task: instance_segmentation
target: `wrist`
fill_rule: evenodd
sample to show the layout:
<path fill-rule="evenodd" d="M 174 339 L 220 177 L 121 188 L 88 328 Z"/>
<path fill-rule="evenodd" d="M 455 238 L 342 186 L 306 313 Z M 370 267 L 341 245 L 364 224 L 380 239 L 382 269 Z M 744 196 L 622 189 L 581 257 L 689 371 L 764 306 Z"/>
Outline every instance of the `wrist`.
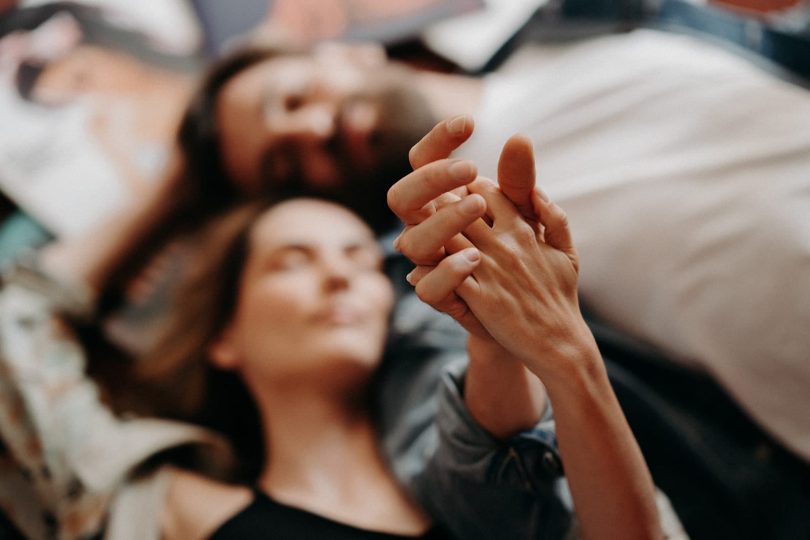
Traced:
<path fill-rule="evenodd" d="M 578 321 L 560 327 L 561 331 L 541 336 L 538 343 L 529 347 L 525 347 L 521 359 L 527 368 L 543 380 L 548 382 L 557 381 L 563 382 L 596 373 L 600 369 L 604 369 L 602 358 L 593 335 L 584 320 L 580 317 Z"/>
<path fill-rule="evenodd" d="M 496 341 L 490 337 L 483 337 L 473 334 L 469 334 L 467 343 L 469 356 L 471 362 L 482 363 L 497 363 L 502 364 L 509 362 L 520 363 L 520 361 Z"/>
<path fill-rule="evenodd" d="M 581 406 L 589 410 L 593 404 L 605 398 L 612 399 L 613 392 L 609 381 L 606 366 L 594 341 L 592 346 L 582 343 L 576 346 L 571 344 L 552 362 L 545 363 L 552 364 L 553 368 L 540 370 L 550 398 L 557 407 L 577 407 Z"/>
<path fill-rule="evenodd" d="M 468 347 L 470 361 L 465 382 L 464 399 L 471 416 L 487 431 L 497 439 L 504 440 L 520 432 L 534 427 L 541 417 L 546 407 L 546 397 L 542 382 L 515 357 L 510 354 L 494 340 L 471 335 L 468 339 Z"/>

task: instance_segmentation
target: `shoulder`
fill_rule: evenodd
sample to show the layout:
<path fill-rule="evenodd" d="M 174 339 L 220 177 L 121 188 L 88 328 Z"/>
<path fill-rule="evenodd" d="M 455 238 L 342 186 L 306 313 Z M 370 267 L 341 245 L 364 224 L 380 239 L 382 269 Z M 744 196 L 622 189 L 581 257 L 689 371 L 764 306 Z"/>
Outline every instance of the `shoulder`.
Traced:
<path fill-rule="evenodd" d="M 251 502 L 253 495 L 250 489 L 244 486 L 231 485 L 210 479 L 196 473 L 180 469 L 172 469 L 161 521 L 163 536 L 166 540 L 181 539 L 206 539 L 221 525 Z"/>

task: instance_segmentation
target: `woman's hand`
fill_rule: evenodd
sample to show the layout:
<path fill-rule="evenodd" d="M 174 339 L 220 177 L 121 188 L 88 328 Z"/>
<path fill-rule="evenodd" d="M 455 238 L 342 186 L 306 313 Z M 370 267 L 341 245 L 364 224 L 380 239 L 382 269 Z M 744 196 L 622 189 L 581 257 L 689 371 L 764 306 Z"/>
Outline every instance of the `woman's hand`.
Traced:
<path fill-rule="evenodd" d="M 479 251 L 481 259 L 472 272 L 472 277 L 462 281 L 456 292 L 493 339 L 548 383 L 558 375 L 566 375 L 565 362 L 572 358 L 581 358 L 583 353 L 595 351 L 595 344 L 579 310 L 577 293 L 578 259 L 571 237 L 565 213 L 556 205 L 544 199 L 536 192 L 531 195 L 531 207 L 538 221 L 527 220 L 493 181 L 479 179 L 467 186 L 471 193 L 479 195 L 486 201 L 488 223 L 476 221 L 465 229 L 464 234 Z"/>

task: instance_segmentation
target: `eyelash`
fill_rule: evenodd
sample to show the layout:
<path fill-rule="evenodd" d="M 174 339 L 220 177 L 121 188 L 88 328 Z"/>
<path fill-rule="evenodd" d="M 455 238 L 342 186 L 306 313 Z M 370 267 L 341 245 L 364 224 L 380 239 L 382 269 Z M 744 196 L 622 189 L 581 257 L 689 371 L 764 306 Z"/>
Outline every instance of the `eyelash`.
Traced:
<path fill-rule="evenodd" d="M 381 257 L 374 253 L 364 248 L 350 248 L 347 252 L 348 257 L 355 263 L 358 270 L 367 271 L 381 271 L 383 266 L 383 261 Z M 296 252 L 290 252 L 274 260 L 269 266 L 269 271 L 286 271 L 299 269 L 308 265 L 311 261 L 311 257 L 304 253 Z"/>

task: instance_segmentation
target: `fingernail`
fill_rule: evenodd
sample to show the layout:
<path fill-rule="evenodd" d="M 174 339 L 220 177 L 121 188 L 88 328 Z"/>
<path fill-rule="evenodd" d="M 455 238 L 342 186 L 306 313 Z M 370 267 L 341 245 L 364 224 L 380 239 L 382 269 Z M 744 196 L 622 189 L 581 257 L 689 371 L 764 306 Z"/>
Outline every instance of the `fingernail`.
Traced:
<path fill-rule="evenodd" d="M 466 115 L 460 115 L 450 120 L 447 125 L 448 126 L 448 130 L 451 135 L 458 136 L 463 134 L 467 119 Z"/>
<path fill-rule="evenodd" d="M 473 263 L 478 262 L 480 258 L 480 254 L 477 249 L 470 249 L 466 251 L 465 250 L 464 256 L 469 262 Z"/>
<path fill-rule="evenodd" d="M 469 215 L 478 215 L 481 211 L 481 201 L 479 197 L 468 196 L 461 201 L 459 207 L 462 212 Z"/>
<path fill-rule="evenodd" d="M 464 180 L 469 179 L 473 176 L 474 172 L 474 168 L 470 162 L 461 160 L 454 163 L 449 167 L 448 171 L 453 179 L 458 180 Z"/>
<path fill-rule="evenodd" d="M 414 285 L 413 274 L 414 276 L 415 270 L 414 270 L 410 272 L 405 276 L 406 281 L 411 285 Z"/>
<path fill-rule="evenodd" d="M 393 246 L 394 250 L 399 252 L 400 250 L 400 244 L 401 236 L 403 235 L 399 234 L 393 241 Z"/>

